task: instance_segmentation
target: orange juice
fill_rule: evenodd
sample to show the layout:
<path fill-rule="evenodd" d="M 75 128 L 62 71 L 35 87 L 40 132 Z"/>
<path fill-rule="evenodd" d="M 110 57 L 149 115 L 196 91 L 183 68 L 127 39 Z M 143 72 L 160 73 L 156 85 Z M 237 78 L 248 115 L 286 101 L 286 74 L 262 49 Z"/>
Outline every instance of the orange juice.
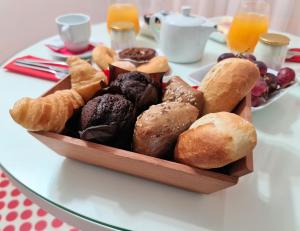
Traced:
<path fill-rule="evenodd" d="M 109 30 L 111 23 L 118 22 L 130 22 L 134 24 L 135 32 L 136 33 L 138 33 L 140 28 L 139 25 L 138 12 L 137 8 L 134 4 L 126 3 L 117 3 L 110 5 L 108 9 L 107 20 L 107 24 L 108 30 Z"/>
<path fill-rule="evenodd" d="M 267 32 L 268 28 L 268 24 L 269 24 L 267 16 L 260 14 L 250 12 L 248 13 L 243 12 L 237 14 L 234 18 L 232 23 L 227 37 L 227 41 L 229 48 L 233 51 L 238 52 L 242 52 L 240 53 L 246 52 L 250 53 L 253 52 L 256 45 L 261 34 Z"/>

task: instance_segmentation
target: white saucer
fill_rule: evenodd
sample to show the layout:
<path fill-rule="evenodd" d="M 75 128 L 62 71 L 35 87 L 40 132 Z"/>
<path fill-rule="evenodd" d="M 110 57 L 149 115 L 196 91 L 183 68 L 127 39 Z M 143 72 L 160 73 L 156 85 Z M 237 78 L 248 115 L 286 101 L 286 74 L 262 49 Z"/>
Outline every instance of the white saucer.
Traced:
<path fill-rule="evenodd" d="M 57 59 L 63 59 L 63 60 L 67 59 L 67 58 L 72 55 L 69 55 L 61 54 L 53 51 L 49 49 L 49 51 L 51 55 L 52 56 Z M 90 51 L 80 54 L 76 54 L 76 56 L 80 57 L 82 59 L 87 59 L 91 58 L 92 54 L 92 51 Z"/>
<path fill-rule="evenodd" d="M 52 56 L 57 59 L 61 59 L 65 60 L 66 59 L 70 56 L 72 56 L 70 53 L 70 55 L 58 53 L 53 51 L 47 47 L 46 47 L 51 55 Z M 54 45 L 58 47 L 62 47 L 63 46 L 63 42 L 58 35 L 56 36 L 54 36 L 51 40 L 46 43 L 53 45 Z M 92 54 L 92 50 L 79 54 L 77 54 L 75 55 L 83 59 L 87 59 L 91 58 Z M 93 41 L 93 39 L 92 38 L 90 43 L 94 45 L 99 44 L 101 43 L 98 41 Z"/>

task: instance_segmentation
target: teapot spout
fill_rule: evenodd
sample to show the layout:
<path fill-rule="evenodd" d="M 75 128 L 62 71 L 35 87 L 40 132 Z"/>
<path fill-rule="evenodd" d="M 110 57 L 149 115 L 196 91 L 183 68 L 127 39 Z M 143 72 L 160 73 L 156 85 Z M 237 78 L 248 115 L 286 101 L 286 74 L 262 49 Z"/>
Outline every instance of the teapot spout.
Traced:
<path fill-rule="evenodd" d="M 209 21 L 206 21 L 206 22 L 202 24 L 204 30 L 205 30 L 207 37 L 213 32 L 217 31 L 217 26 L 216 24 Z"/>

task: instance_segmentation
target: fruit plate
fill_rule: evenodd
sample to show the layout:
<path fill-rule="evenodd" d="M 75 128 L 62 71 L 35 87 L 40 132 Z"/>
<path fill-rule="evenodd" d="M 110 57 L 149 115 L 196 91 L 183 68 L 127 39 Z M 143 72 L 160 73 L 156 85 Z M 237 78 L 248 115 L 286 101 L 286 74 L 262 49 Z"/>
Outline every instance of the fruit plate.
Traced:
<path fill-rule="evenodd" d="M 275 102 L 284 95 L 292 88 L 298 84 L 299 84 L 299 81 L 296 76 L 294 83 L 286 88 L 278 90 L 277 92 L 272 94 L 268 100 L 264 103 L 257 107 L 251 107 L 253 112 L 261 110 L 267 107 L 274 102 Z M 205 66 L 204 66 L 198 70 L 189 74 L 188 76 L 191 80 L 190 79 L 190 83 L 191 81 L 195 83 L 200 83 L 206 74 L 215 64 L 216 63 L 212 63 Z M 277 75 L 277 71 L 276 71 L 272 69 L 268 68 L 267 72 L 272 74 Z"/>
<path fill-rule="evenodd" d="M 212 193 L 229 187 L 237 184 L 239 177 L 247 174 L 253 171 L 253 158 L 252 153 L 245 157 L 222 168 L 211 170 L 207 170 L 195 168 L 168 160 L 160 159 L 108 146 L 86 141 L 56 133 L 48 132 L 31 132 L 29 133 L 57 153 L 65 157 L 80 161 L 85 163 L 102 167 L 151 180 L 185 189 L 196 192 L 205 193 Z M 251 119 L 250 96 L 246 96 L 233 111 L 233 112 L 250 121 Z M 52 93 L 56 91 L 70 88 L 70 77 L 68 76 L 59 82 L 42 96 L 44 96 Z"/>

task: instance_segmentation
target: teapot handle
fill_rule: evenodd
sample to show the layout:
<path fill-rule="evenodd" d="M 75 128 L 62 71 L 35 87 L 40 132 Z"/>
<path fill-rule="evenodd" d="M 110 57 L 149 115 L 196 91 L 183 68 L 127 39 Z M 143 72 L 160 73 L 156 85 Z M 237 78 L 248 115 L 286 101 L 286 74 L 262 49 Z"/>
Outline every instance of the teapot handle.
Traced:
<path fill-rule="evenodd" d="M 157 24 L 156 21 L 157 19 L 160 20 L 160 24 L 162 24 L 162 20 L 163 21 L 165 16 L 161 13 L 156 13 L 150 17 L 149 23 L 149 27 L 152 32 L 154 35 L 155 40 L 158 42 L 159 40 L 160 28 Z"/>

